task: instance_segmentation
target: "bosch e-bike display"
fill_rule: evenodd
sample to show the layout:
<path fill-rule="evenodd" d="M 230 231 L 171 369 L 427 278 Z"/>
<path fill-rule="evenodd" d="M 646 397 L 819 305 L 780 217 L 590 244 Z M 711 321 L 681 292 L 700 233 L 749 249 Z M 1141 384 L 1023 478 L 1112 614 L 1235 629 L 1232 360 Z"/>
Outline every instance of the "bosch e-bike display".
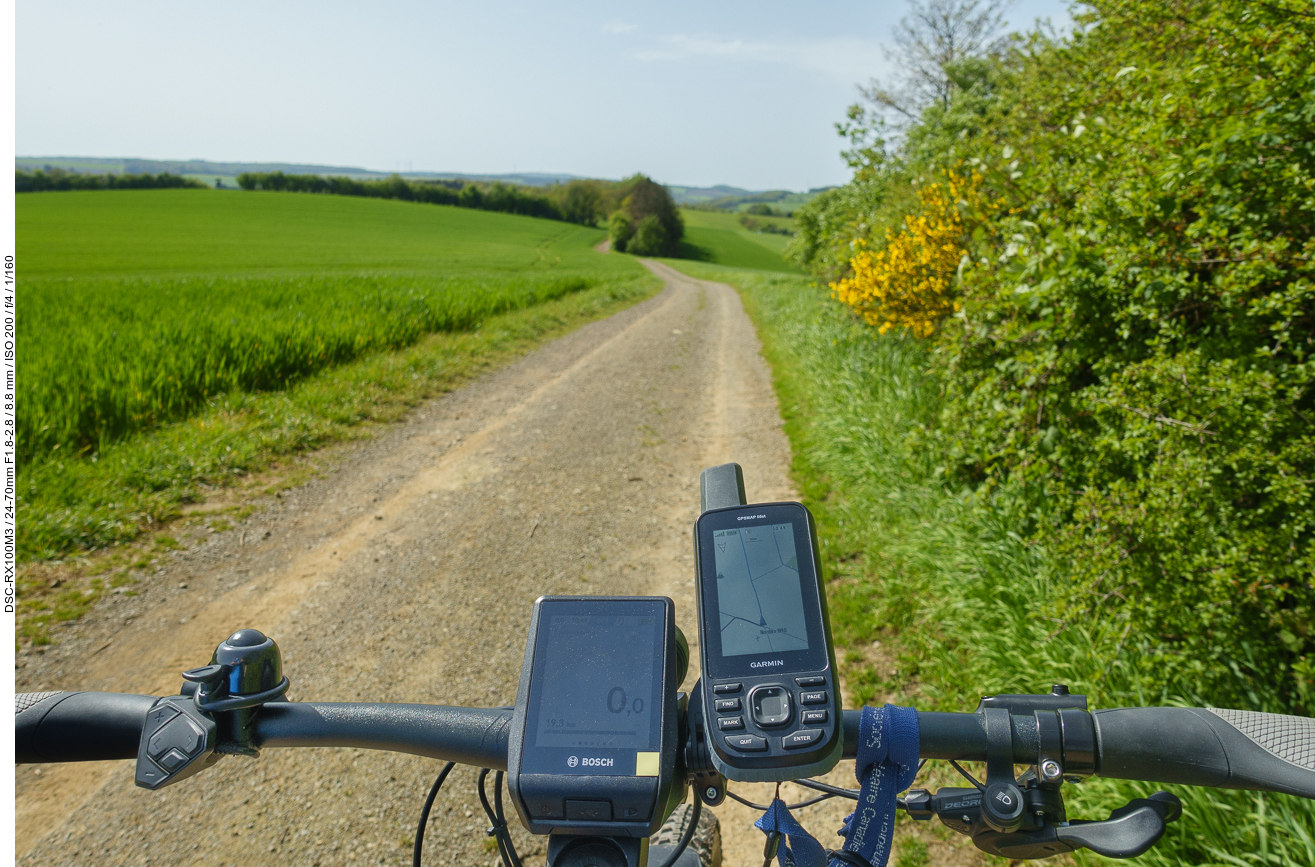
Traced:
<path fill-rule="evenodd" d="M 672 600 L 665 597 L 542 597 L 535 602 L 509 744 L 508 779 L 515 806 L 527 828 L 534 833 L 604 834 L 647 838 L 661 825 L 676 770 L 676 690 L 684 673 L 680 664 Z"/>
<path fill-rule="evenodd" d="M 797 502 L 720 508 L 704 512 L 695 526 L 700 640 L 701 696 L 713 762 L 718 772 L 735 781 L 783 781 L 826 773 L 840 760 L 842 749 L 839 694 L 814 524 L 810 512 Z"/>

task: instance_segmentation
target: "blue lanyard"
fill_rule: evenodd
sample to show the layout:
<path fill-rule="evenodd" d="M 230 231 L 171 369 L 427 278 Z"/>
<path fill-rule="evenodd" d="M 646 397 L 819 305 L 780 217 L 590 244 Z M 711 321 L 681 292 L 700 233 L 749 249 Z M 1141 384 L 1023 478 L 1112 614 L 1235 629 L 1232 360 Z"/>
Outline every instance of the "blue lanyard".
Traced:
<path fill-rule="evenodd" d="M 896 794 L 910 787 L 916 775 L 919 750 L 919 732 L 916 710 L 886 704 L 883 708 L 866 707 L 862 710 L 856 768 L 860 789 L 858 804 L 840 832 L 845 838 L 844 851 L 853 853 L 873 867 L 885 867 L 890 855 L 896 812 Z M 781 867 L 827 867 L 826 851 L 791 815 L 783 802 L 777 797 L 755 825 L 766 834 L 780 833 L 789 840 L 778 847 L 777 856 Z M 830 858 L 830 867 L 843 867 L 840 859 Z"/>

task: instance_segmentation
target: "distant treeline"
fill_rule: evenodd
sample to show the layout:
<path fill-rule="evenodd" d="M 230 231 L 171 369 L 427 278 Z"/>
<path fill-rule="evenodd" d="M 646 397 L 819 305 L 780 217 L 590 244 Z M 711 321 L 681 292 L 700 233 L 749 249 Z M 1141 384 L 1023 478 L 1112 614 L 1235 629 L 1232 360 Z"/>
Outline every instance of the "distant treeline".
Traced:
<path fill-rule="evenodd" d="M 49 191 L 128 189 L 204 188 L 205 184 L 197 180 L 166 172 L 157 175 L 143 174 L 102 175 L 77 173 L 58 168 L 51 168 L 47 170 L 26 171 L 17 169 L 15 176 L 15 189 L 16 193 Z"/>
<path fill-rule="evenodd" d="M 642 255 L 674 255 L 683 234 L 683 223 L 668 190 L 640 173 L 618 182 L 580 179 L 539 189 L 495 181 L 491 184 L 450 180 L 409 180 L 396 175 L 380 180 L 363 180 L 339 176 L 249 172 L 238 175 L 237 182 L 245 190 L 316 193 L 394 199 L 510 213 L 593 226 L 606 217 L 614 250 Z"/>
<path fill-rule="evenodd" d="M 361 180 L 345 177 L 273 173 L 243 173 L 236 178 L 242 189 L 332 194 L 392 199 L 457 206 L 593 225 L 606 213 L 607 190 L 612 184 L 600 181 L 576 180 L 541 190 L 498 182 L 487 184 L 445 180 L 408 180 L 396 175 L 380 180 Z"/>

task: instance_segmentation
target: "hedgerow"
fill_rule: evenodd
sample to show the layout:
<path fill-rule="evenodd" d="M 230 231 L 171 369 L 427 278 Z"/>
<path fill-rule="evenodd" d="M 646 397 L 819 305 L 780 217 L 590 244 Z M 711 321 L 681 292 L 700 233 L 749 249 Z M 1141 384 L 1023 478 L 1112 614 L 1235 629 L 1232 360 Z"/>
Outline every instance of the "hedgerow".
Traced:
<path fill-rule="evenodd" d="M 56 191 L 128 189 L 205 188 L 205 184 L 195 179 L 165 172 L 157 175 L 147 174 L 93 174 L 68 171 L 60 168 L 49 168 L 45 170 L 26 171 L 18 168 L 15 173 L 15 193 Z"/>
<path fill-rule="evenodd" d="M 1066 577 L 1051 599 L 1036 601 L 1037 613 L 1062 631 L 1098 623 L 1111 639 L 1101 652 L 1138 672 L 1139 688 L 1223 705 L 1315 714 L 1315 158 L 1315 15 L 1298 2 L 1096 0 L 1066 39 L 1032 35 L 995 60 L 961 65 L 953 102 L 928 109 L 896 149 L 878 143 L 853 151 L 855 182 L 805 208 L 794 250 L 873 323 L 906 327 L 931 341 L 930 368 L 942 384 L 940 411 L 915 434 L 920 448 L 943 467 L 943 478 L 1010 512 L 1015 531 L 1045 552 Z M 954 215 L 928 190 L 945 189 L 951 173 L 982 178 L 972 195 L 954 195 Z M 884 287 L 916 316 L 873 305 L 854 286 Z M 944 280 L 923 279 L 898 265 L 916 253 Z M 950 255 L 930 256 L 937 246 L 963 251 L 951 276 L 946 277 Z M 918 237 L 918 224 L 942 230 Z"/>

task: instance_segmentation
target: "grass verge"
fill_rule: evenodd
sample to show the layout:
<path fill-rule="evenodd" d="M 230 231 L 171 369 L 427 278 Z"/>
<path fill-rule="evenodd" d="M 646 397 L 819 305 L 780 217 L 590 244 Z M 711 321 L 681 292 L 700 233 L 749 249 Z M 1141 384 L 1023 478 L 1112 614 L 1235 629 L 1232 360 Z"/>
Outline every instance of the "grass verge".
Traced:
<path fill-rule="evenodd" d="M 131 584 L 134 571 L 149 567 L 155 555 L 178 542 L 157 532 L 150 543 L 86 558 L 81 552 L 121 545 L 179 518 L 189 504 L 201 502 L 216 488 L 230 488 L 272 468 L 280 459 L 346 440 L 367 437 L 379 425 L 400 419 L 408 410 L 585 323 L 602 318 L 654 294 L 662 285 L 657 278 L 647 274 L 615 280 L 536 306 L 491 317 L 474 332 L 430 335 L 402 351 L 378 353 L 317 375 L 284 391 L 254 394 L 235 392 L 210 400 L 204 412 L 107 447 L 96 457 L 43 463 L 27 468 L 20 495 L 19 548 L 26 562 L 18 573 L 19 639 L 42 645 L 50 641 L 49 625 L 78 617 L 107 592 Z M 212 528 L 225 529 L 229 517 L 240 518 L 248 507 L 238 503 L 209 518 Z"/>
<path fill-rule="evenodd" d="M 1148 693 L 1121 635 L 1098 622 L 1058 629 L 1048 602 L 1065 579 L 1065 568 L 1017 534 L 1025 519 L 1014 502 L 980 499 L 942 483 L 935 459 L 910 447 L 913 435 L 936 408 L 940 385 L 926 373 L 925 350 L 919 342 L 893 335 L 877 336 L 807 278 L 672 261 L 671 265 L 696 278 L 721 280 L 738 288 L 764 343 L 793 451 L 793 475 L 819 525 L 834 630 L 853 705 L 887 700 L 931 710 L 969 711 L 982 693 L 1046 691 L 1056 681 L 1088 694 L 1094 707 L 1201 703 L 1193 697 Z M 1157 847 L 1136 862 L 1148 865 L 1246 865 L 1315 864 L 1315 803 L 1287 796 L 1165 786 L 1181 797 L 1186 811 Z M 1073 817 L 1104 818 L 1110 810 L 1161 787 L 1095 778 L 1065 790 L 1068 811 Z M 1095 856 L 1078 855 L 1084 864 L 1104 860 Z"/>

